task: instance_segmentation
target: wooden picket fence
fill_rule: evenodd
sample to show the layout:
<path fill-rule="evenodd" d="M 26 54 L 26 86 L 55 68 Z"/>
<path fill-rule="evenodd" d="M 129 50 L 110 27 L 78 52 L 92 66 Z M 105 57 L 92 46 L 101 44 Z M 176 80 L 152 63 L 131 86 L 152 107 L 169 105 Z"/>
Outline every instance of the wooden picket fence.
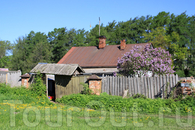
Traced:
<path fill-rule="evenodd" d="M 137 94 L 142 94 L 149 98 L 151 98 L 153 99 L 158 97 L 163 98 L 170 96 L 171 93 L 178 81 L 178 75 L 163 75 L 151 77 L 137 77 L 119 76 L 104 76 L 103 74 L 102 79 L 102 92 L 105 92 L 111 95 L 115 95 L 122 96 L 124 92 L 124 90 L 128 90 L 129 96 L 131 96 Z"/>

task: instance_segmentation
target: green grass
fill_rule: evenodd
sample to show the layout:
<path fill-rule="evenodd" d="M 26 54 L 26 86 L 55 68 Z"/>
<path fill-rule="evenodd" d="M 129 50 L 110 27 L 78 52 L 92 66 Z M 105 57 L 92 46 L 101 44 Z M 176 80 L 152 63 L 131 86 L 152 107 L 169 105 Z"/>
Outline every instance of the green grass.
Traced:
<path fill-rule="evenodd" d="M 100 111 L 86 111 L 79 108 L 61 106 L 57 105 L 51 108 L 50 114 L 45 114 L 46 108 L 41 106 L 38 108 L 41 113 L 36 115 L 34 111 L 30 111 L 27 115 L 27 119 L 24 112 L 28 110 L 32 107 L 32 110 L 36 110 L 33 106 L 26 106 L 23 104 L 15 106 L 17 110 L 15 114 L 15 123 L 14 127 L 10 126 L 10 105 L 6 104 L 1 104 L 0 107 L 1 118 L 0 119 L 0 128 L 3 129 L 59 129 L 85 129 L 122 129 L 190 129 L 195 128 L 195 119 L 192 120 L 192 124 L 188 127 L 182 127 L 181 123 L 176 123 L 176 117 L 172 115 L 172 116 L 165 115 L 163 119 L 163 124 L 164 125 L 160 126 L 159 119 L 159 115 L 145 114 L 140 114 L 136 117 L 131 113 L 127 113 L 124 115 L 119 112 L 114 114 L 106 111 L 104 116 Z M 187 123 L 187 117 L 183 116 L 181 118 L 182 123 Z M 36 116 L 41 118 L 40 120 L 36 120 Z M 84 114 L 89 112 L 89 117 Z M 61 116 L 57 116 L 57 113 L 60 113 Z M 57 123 L 56 124 L 52 125 L 53 123 Z M 57 119 L 59 119 L 58 124 Z M 90 119 L 89 121 L 86 119 Z M 30 124 L 33 123 L 35 124 Z"/>
<path fill-rule="evenodd" d="M 194 116 L 192 116 L 192 123 L 187 126 L 181 123 L 187 123 L 188 119 L 187 115 L 181 115 L 181 122 L 176 121 L 176 114 L 172 113 L 164 113 L 163 118 L 159 118 L 159 114 L 138 113 L 136 114 L 136 110 L 124 113 L 118 112 L 113 113 L 109 111 L 103 111 L 90 109 L 86 108 L 69 106 L 60 104 L 55 104 L 50 102 L 47 98 L 38 96 L 29 89 L 23 88 L 10 88 L 4 85 L 0 85 L 0 129 L 10 129 L 23 130 L 34 129 L 38 130 L 47 129 L 65 129 L 76 130 L 81 129 L 85 130 L 92 129 L 103 130 L 107 129 L 107 130 L 111 129 L 115 130 L 122 129 L 146 129 L 150 130 L 151 129 L 195 129 L 195 123 Z"/>

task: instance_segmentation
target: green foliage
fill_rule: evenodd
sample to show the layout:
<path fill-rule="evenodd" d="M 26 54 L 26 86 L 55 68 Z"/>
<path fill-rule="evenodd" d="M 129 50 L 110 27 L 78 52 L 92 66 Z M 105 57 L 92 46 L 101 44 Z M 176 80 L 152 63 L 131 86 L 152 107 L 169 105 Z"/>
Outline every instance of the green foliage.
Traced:
<path fill-rule="evenodd" d="M 170 48 L 171 44 L 171 43 L 175 43 L 175 42 L 179 41 L 179 35 L 175 32 L 170 33 L 172 34 L 167 34 L 167 32 L 168 28 L 166 27 L 158 27 L 154 29 L 152 29 L 150 33 L 143 33 L 144 38 L 147 42 L 152 43 L 155 48 L 160 47 L 167 50 Z"/>
<path fill-rule="evenodd" d="M 136 94 L 132 96 L 134 99 L 137 98 L 141 98 L 146 99 L 146 96 L 145 96 L 141 94 Z"/>
<path fill-rule="evenodd" d="M 132 109 L 140 111 L 138 112 L 149 113 L 159 113 L 159 109 L 162 108 L 168 108 L 163 112 L 166 113 L 175 113 L 176 108 L 180 108 L 181 113 L 185 114 L 189 112 L 188 108 L 191 107 L 192 111 L 193 109 L 193 114 L 195 114 L 195 98 L 191 96 L 187 96 L 185 99 L 181 99 L 177 101 L 176 101 L 172 99 L 159 99 L 161 98 L 153 99 L 145 98 L 145 97 L 141 95 L 137 95 L 133 98 L 134 97 L 128 98 L 123 98 L 119 96 L 113 96 L 105 94 L 106 95 L 103 94 L 99 96 L 95 95 L 94 95 L 93 95 L 71 94 L 73 95 L 68 95 L 64 96 L 60 99 L 57 99 L 57 102 L 68 105 L 80 107 L 88 107 L 88 108 L 97 110 L 98 109 L 103 109 L 109 111 L 110 111 L 110 108 L 113 108 L 115 112 L 116 111 L 120 112 L 125 110 L 128 112 L 132 110 Z"/>
<path fill-rule="evenodd" d="M 177 70 L 175 73 L 180 77 L 185 77 L 186 76 L 184 71 L 182 70 Z"/>
<path fill-rule="evenodd" d="M 0 41 L 0 68 L 6 68 L 10 67 L 11 58 L 10 54 L 11 56 L 12 52 L 14 46 L 8 41 Z"/>
<path fill-rule="evenodd" d="M 0 59 L 0 68 L 8 68 L 9 67 L 11 62 L 11 57 L 13 56 L 5 56 L 1 58 Z"/>
<path fill-rule="evenodd" d="M 47 40 L 47 36 L 43 33 L 37 32 L 39 33 L 34 33 L 32 30 L 28 35 L 27 37 L 18 38 L 16 41 L 16 43 L 15 47 L 13 51 L 13 55 L 11 61 L 11 69 L 14 70 L 21 70 L 23 74 L 26 73 L 30 72 L 30 71 L 37 63 L 42 62 L 50 62 L 51 56 L 52 55 L 50 46 Z"/>
<path fill-rule="evenodd" d="M 10 88 L 12 87 L 5 85 L 7 84 L 0 84 L 0 102 L 2 102 L 4 100 L 21 100 L 24 104 L 28 103 L 29 104 L 39 105 L 43 106 L 48 105 L 52 105 L 52 104 L 46 96 L 38 96 L 36 92 L 31 90 L 31 89 L 23 87 L 16 87 Z"/>
<path fill-rule="evenodd" d="M 100 96 L 107 96 L 110 95 L 105 92 L 101 93 L 100 92 Z"/>
<path fill-rule="evenodd" d="M 13 45 L 9 42 L 11 41 L 0 41 L 0 58 L 2 58 L 8 54 L 8 50 L 9 51 L 13 49 Z"/>
<path fill-rule="evenodd" d="M 34 91 L 34 93 L 35 93 L 39 96 L 46 96 L 46 87 L 43 83 L 42 78 L 41 80 L 42 75 L 38 73 L 35 77 L 35 83 L 32 84 L 32 91 Z"/>
<path fill-rule="evenodd" d="M 83 89 L 82 94 L 91 95 L 92 95 L 92 91 L 93 90 L 89 89 L 89 87 L 87 83 L 81 83 L 82 86 L 83 84 Z"/>

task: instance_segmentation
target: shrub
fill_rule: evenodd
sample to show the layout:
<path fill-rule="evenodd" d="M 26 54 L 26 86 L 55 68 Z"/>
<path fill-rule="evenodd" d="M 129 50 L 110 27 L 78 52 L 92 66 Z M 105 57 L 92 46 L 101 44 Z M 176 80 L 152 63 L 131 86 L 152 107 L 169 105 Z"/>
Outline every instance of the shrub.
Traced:
<path fill-rule="evenodd" d="M 114 109 L 114 111 L 116 111 L 120 112 L 125 110 L 125 111 L 129 112 L 133 110 L 140 111 L 138 112 L 145 113 L 159 113 L 159 109 L 161 108 L 165 108 L 164 113 L 175 113 L 176 108 L 180 108 L 180 112 L 184 114 L 190 112 L 189 109 L 190 106 L 193 113 L 194 115 L 195 113 L 195 102 L 194 97 L 190 96 L 180 101 L 175 101 L 172 99 L 159 99 L 161 98 L 156 99 L 152 99 L 146 98 L 145 100 L 145 97 L 141 95 L 135 95 L 135 98 L 131 97 L 132 98 L 123 98 L 119 96 L 113 96 L 105 94 L 101 94 L 100 96 L 96 95 L 89 95 L 77 94 L 74 94 L 70 95 L 66 95 L 61 98 L 56 100 L 57 102 L 68 105 L 80 107 L 84 108 L 85 107 L 96 110 L 103 108 L 108 111 L 110 111 L 110 108 Z"/>
<path fill-rule="evenodd" d="M 159 48 L 154 48 L 156 49 L 150 48 L 149 44 L 148 46 L 147 44 L 143 50 L 142 51 L 140 46 L 136 46 L 129 52 L 125 53 L 123 57 L 119 59 L 118 60 L 117 69 L 118 67 L 119 73 L 120 73 L 124 75 L 138 75 L 139 77 L 143 75 L 147 76 L 149 71 L 151 71 L 153 75 L 156 74 L 160 75 L 161 74 L 171 74 L 174 72 L 171 66 L 172 66 L 172 63 L 171 56 L 168 51 L 163 50 L 165 49 Z"/>
<path fill-rule="evenodd" d="M 92 91 L 93 90 L 89 89 L 89 87 L 87 83 L 81 83 L 82 86 L 83 84 L 83 91 L 80 93 L 88 95 L 92 95 Z"/>
<path fill-rule="evenodd" d="M 46 87 L 43 83 L 42 78 L 41 80 L 42 75 L 39 73 L 35 76 L 35 83 L 32 84 L 32 91 L 34 91 L 34 93 L 35 93 L 39 96 L 46 96 Z"/>
<path fill-rule="evenodd" d="M 48 105 L 52 105 L 52 104 L 46 96 L 41 96 L 37 95 L 36 91 L 32 91 L 31 89 L 23 87 L 15 87 L 11 88 L 11 87 L 4 84 L 0 84 L 0 102 L 3 102 L 3 100 L 20 100 L 24 103 L 30 103 L 28 104 L 33 103 L 35 105 L 39 105 L 43 106 Z"/>
<path fill-rule="evenodd" d="M 185 77 L 186 76 L 183 70 L 176 70 L 175 74 L 178 74 L 179 77 Z"/>
<path fill-rule="evenodd" d="M 132 96 L 134 99 L 137 98 L 141 98 L 146 99 L 146 96 L 145 96 L 141 94 L 136 94 Z"/>

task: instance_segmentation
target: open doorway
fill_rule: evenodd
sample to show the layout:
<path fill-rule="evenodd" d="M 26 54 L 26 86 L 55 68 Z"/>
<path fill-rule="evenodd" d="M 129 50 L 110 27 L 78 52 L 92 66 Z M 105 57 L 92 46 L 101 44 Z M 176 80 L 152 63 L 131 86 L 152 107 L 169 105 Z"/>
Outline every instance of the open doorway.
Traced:
<path fill-rule="evenodd" d="M 56 99 L 55 94 L 55 82 L 54 75 L 48 75 L 48 98 L 49 96 L 50 100 L 55 101 L 55 97 Z"/>

